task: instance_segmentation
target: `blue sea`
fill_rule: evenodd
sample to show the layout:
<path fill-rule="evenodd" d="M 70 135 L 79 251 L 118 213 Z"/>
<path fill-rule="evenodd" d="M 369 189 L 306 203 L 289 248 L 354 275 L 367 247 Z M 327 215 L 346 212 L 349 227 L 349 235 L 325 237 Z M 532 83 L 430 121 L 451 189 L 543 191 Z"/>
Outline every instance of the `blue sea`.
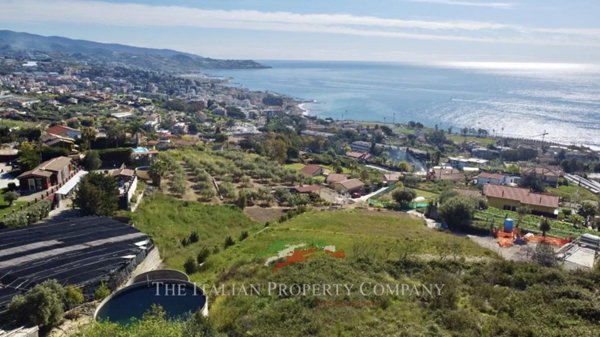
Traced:
<path fill-rule="evenodd" d="M 310 114 L 325 118 L 394 122 L 419 121 L 427 126 L 452 127 L 455 133 L 462 127 L 483 128 L 495 135 L 514 136 L 541 139 L 544 132 L 548 133 L 545 139 L 568 144 L 586 145 L 600 149 L 600 70 L 595 67 L 579 65 L 544 64 L 478 64 L 414 65 L 390 63 L 291 61 L 262 61 L 271 69 L 247 70 L 228 70 L 210 71 L 208 75 L 231 78 L 231 85 L 243 86 L 253 90 L 271 91 L 314 102 L 303 105 Z"/>

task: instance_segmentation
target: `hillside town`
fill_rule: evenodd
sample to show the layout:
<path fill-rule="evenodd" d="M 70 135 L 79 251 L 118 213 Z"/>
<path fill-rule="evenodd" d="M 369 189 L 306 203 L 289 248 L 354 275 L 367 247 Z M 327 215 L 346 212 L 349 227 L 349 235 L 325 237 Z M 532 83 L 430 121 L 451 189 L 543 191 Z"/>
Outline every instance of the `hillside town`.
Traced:
<path fill-rule="evenodd" d="M 200 75 L 177 75 L 118 66 L 5 57 L 0 60 L 0 194 L 0 257 L 11 257 L 0 262 L 0 314 L 9 312 L 14 296 L 25 294 L 52 276 L 63 285 L 80 287 L 86 302 L 100 300 L 121 287 L 132 275 L 157 269 L 155 245 L 163 244 L 157 231 L 142 233 L 145 228 L 134 223 L 144 202 L 176 202 L 234 207 L 265 229 L 312 211 L 360 211 L 411 217 L 421 222 L 426 230 L 462 236 L 508 260 L 535 263 L 567 270 L 593 270 L 600 260 L 600 152 L 588 148 L 547 142 L 543 135 L 525 139 L 492 136 L 486 129 L 467 127 L 461 129 L 425 126 L 418 122 L 382 123 L 326 119 L 305 115 L 299 100 L 270 92 L 257 92 L 230 85 L 227 80 Z M 208 254 L 218 254 L 220 243 L 206 248 L 205 257 L 190 260 L 174 259 L 165 266 L 185 270 L 188 275 L 200 274 Z M 188 255 L 185 248 L 205 239 L 195 231 L 188 236 L 179 232 L 176 244 L 183 257 Z M 57 261 L 73 267 L 84 265 L 87 271 L 68 276 Z M 32 231 L 39 227 L 41 237 L 35 240 L 14 230 Z M 65 242 L 67 253 L 55 251 L 54 242 Z M 221 251 L 235 244 L 230 234 Z M 86 260 L 95 254 L 106 258 L 102 262 Z M 537 247 L 550 247 L 550 253 L 542 254 Z M 64 226 L 75 226 L 72 233 L 63 232 Z M 84 245 L 94 249 L 75 254 Z M 250 235 L 243 231 L 239 243 Z"/>

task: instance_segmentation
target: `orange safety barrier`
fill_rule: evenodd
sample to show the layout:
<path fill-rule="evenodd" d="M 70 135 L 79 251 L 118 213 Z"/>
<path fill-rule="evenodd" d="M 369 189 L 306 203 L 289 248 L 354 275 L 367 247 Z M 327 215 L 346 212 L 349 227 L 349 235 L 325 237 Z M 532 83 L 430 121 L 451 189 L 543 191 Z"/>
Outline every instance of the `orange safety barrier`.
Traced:
<path fill-rule="evenodd" d="M 500 247 L 511 247 L 514 245 L 513 240 L 514 242 L 513 238 L 505 238 L 502 237 L 498 238 L 498 243 Z"/>
<path fill-rule="evenodd" d="M 536 235 L 534 236 L 530 236 L 525 239 L 529 242 L 539 242 L 537 243 L 543 242 L 560 247 L 561 247 L 570 242 L 570 240 L 553 237 L 547 236 L 545 237 L 540 235 Z"/>

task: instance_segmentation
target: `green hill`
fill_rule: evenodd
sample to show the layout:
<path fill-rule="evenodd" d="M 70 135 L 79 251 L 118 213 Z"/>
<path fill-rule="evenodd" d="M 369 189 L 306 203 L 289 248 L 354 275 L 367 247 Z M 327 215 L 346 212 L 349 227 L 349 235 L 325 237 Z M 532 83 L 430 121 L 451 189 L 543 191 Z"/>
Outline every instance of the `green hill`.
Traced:
<path fill-rule="evenodd" d="M 512 336 L 597 336 L 600 327 L 599 272 L 568 272 L 525 263 L 506 262 L 465 238 L 426 228 L 420 219 L 399 213 L 361 210 L 311 211 L 265 229 L 250 222 L 241 211 L 224 206 L 209 206 L 179 201 L 159 194 L 146 201 L 134 217 L 138 228 L 152 235 L 165 257 L 167 267 L 181 269 L 183 261 L 206 245 L 213 251 L 200 271 L 191 275 L 193 280 L 203 284 L 209 293 L 210 320 L 218 336 Z M 111 331 L 112 335 L 145 336 L 147 324 L 143 322 L 128 328 L 111 327 L 106 324 L 92 326 L 87 336 L 98 336 L 99 331 Z M 301 259 L 279 259 L 289 264 L 279 268 L 264 262 L 291 246 L 306 253 Z M 154 331 L 164 331 L 164 336 L 183 336 L 183 324 L 153 320 Z M 199 242 L 183 247 L 177 242 L 192 229 L 200 234 Z M 314 292 L 318 285 L 348 285 L 337 292 Z M 237 242 L 232 246 L 223 249 L 222 242 L 230 234 Z M 249 237 L 241 241 L 234 233 L 249 230 Z M 307 285 L 308 292 L 291 292 Z M 212 285 L 223 286 L 224 294 L 214 289 Z M 426 291 L 436 284 L 441 291 Z M 214 244 L 222 244 L 217 253 Z"/>

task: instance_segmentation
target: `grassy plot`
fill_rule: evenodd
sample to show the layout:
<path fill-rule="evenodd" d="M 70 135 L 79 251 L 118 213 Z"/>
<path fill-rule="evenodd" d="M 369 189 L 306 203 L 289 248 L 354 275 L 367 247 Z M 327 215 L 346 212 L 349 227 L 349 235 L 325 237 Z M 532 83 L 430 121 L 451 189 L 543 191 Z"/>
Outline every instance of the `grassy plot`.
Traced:
<path fill-rule="evenodd" d="M 401 213 L 362 210 L 310 211 L 285 222 L 273 224 L 267 229 L 254 225 L 239 210 L 224 206 L 208 206 L 193 202 L 185 202 L 157 194 L 149 198 L 133 216 L 138 228 L 150 234 L 160 248 L 168 268 L 180 269 L 185 258 L 196 253 L 202 245 L 221 245 L 226 235 L 232 235 L 237 242 L 227 249 L 222 248 L 209 256 L 202 271 L 191 275 L 194 282 L 224 285 L 225 294 L 216 294 L 209 287 L 210 319 L 220 334 L 231 336 L 470 336 L 594 336 L 600 311 L 594 291 L 600 274 L 571 274 L 557 269 L 501 260 L 492 252 L 480 247 L 466 238 L 427 229 L 420 219 Z M 290 246 L 303 243 L 317 247 L 332 246 L 345 252 L 345 257 L 333 257 L 319 251 L 306 259 L 274 271 L 273 266 L 265 266 L 265 260 Z M 340 293 L 296 295 L 269 293 L 266 287 L 270 285 L 350 285 L 353 291 L 346 293 L 343 287 Z M 393 285 L 400 284 L 417 287 L 434 284 L 444 285 L 438 298 L 412 293 L 394 293 Z M 435 259 L 439 247 L 460 246 L 460 257 L 489 257 L 485 259 Z M 179 240 L 192 230 L 198 231 L 201 242 L 183 247 Z M 391 292 L 380 296 L 373 294 L 377 285 L 392 286 Z M 251 235 L 241 242 L 236 234 L 247 229 Z M 400 258 L 410 245 L 414 258 Z M 249 285 L 259 287 L 259 293 L 245 293 Z M 423 254 L 435 255 L 433 259 L 422 259 Z M 363 284 L 366 294 L 359 291 Z"/>
<path fill-rule="evenodd" d="M 3 216 L 11 213 L 12 211 L 21 208 L 19 207 L 26 204 L 26 202 L 24 201 L 18 201 L 20 200 L 14 201 L 9 207 L 9 203 L 4 199 L 4 194 L 8 191 L 5 189 L 1 190 L 0 191 L 0 216 Z"/>
<path fill-rule="evenodd" d="M 240 210 L 234 207 L 209 205 L 182 201 L 156 192 L 144 200 L 136 212 L 131 214 L 135 226 L 145 233 L 149 234 L 159 248 L 167 268 L 182 269 L 186 259 L 197 255 L 202 248 L 208 248 L 211 252 L 203 269 L 191 277 L 195 280 L 201 282 L 213 281 L 218 274 L 232 265 L 263 261 L 270 256 L 277 255 L 279 248 L 290 245 L 319 243 L 319 246 L 335 246 L 337 250 L 343 250 L 350 256 L 358 251 L 388 258 L 397 257 L 403 249 L 409 244 L 416 254 L 436 254 L 438 245 L 453 243 L 460 247 L 461 255 L 470 256 L 494 256 L 494 254 L 465 238 L 431 230 L 423 225 L 422 220 L 403 213 L 379 212 L 360 210 L 326 211 L 314 211 L 306 213 L 286 222 L 273 224 L 266 230 L 262 224 L 255 224 Z M 182 240 L 189 237 L 194 231 L 199 235 L 199 241 L 186 246 L 182 245 Z M 223 244 L 226 236 L 231 236 L 236 242 L 233 246 L 225 249 Z M 248 231 L 250 235 L 244 241 L 240 241 L 241 231 Z"/>
<path fill-rule="evenodd" d="M 303 244 L 322 247 L 327 246 L 335 246 L 336 250 L 343 250 L 348 257 L 358 254 L 365 254 L 385 260 L 397 258 L 406 249 L 410 249 L 415 254 L 436 255 L 440 246 L 455 245 L 462 256 L 483 257 L 495 257 L 494 253 L 478 245 L 466 238 L 432 230 L 425 227 L 421 219 L 402 213 L 359 210 L 343 210 L 341 211 L 312 211 L 298 216 L 282 224 L 275 224 L 259 233 L 251 234 L 248 239 L 209 257 L 206 270 L 192 276 L 196 281 L 209 281 L 215 278 L 216 273 L 232 266 L 254 263 L 262 264 L 269 257 L 274 256 L 286 247 Z M 264 271 L 270 272 L 270 268 L 264 267 Z"/>
<path fill-rule="evenodd" d="M 448 135 L 447 133 L 446 137 L 450 140 L 457 144 L 461 144 L 465 142 L 476 142 L 478 143 L 482 146 L 486 146 L 492 144 L 496 144 L 496 139 L 483 137 L 479 137 L 469 136 L 465 137 L 461 135 L 457 134 L 452 134 Z"/>
<path fill-rule="evenodd" d="M 556 188 L 548 188 L 547 192 L 560 196 L 562 200 L 572 202 L 579 203 L 586 200 L 596 201 L 600 201 L 600 197 L 599 197 L 590 191 L 582 187 L 574 185 L 563 185 Z"/>
<path fill-rule="evenodd" d="M 256 225 L 237 208 L 230 206 L 219 206 L 203 204 L 196 202 L 186 202 L 158 193 L 146 197 L 136 212 L 131 214 L 133 222 L 138 229 L 150 235 L 158 247 L 167 267 L 182 270 L 185 260 L 191 256 L 195 258 L 198 252 L 204 247 L 212 250 L 216 247 L 222 249 L 225 238 L 229 236 L 237 240 L 242 231 L 250 231 Z M 194 232 L 198 233 L 199 241 L 184 247 L 180 241 L 188 237 Z"/>
<path fill-rule="evenodd" d="M 297 296 L 268 293 L 264 287 L 259 295 L 215 296 L 210 314 L 218 330 L 230 335 L 273 336 L 521 336 L 563 336 L 565 331 L 575 326 L 580 327 L 582 335 L 589 336 L 594 327 L 592 315 L 579 316 L 560 304 L 567 292 L 577 287 L 577 306 L 583 310 L 594 303 L 594 298 L 579 277 L 570 278 L 558 270 L 491 259 L 484 263 L 449 259 L 443 260 L 403 259 L 398 256 L 408 241 L 415 243 L 416 254 L 434 254 L 440 244 L 459 244 L 462 248 L 460 256 L 494 256 L 494 254 L 463 238 L 425 228 L 420 221 L 405 214 L 353 210 L 309 212 L 254 236 L 222 253 L 218 258 L 231 264 L 218 275 L 219 284 L 260 284 L 293 285 L 350 284 L 353 291 L 338 294 Z M 289 265 L 275 271 L 263 264 L 264 258 L 289 244 L 333 245 L 346 252 L 346 258 L 336 258 L 318 253 L 302 262 Z M 432 283 L 444 285 L 444 290 L 436 301 L 431 302 L 426 298 L 408 294 L 375 296 L 369 289 L 373 285 L 403 284 L 415 286 Z M 541 321 L 531 320 L 532 314 L 553 318 Z M 540 324 L 544 325 L 544 334 L 535 334 Z M 559 322 L 570 319 L 569 328 Z M 366 294 L 358 291 L 365 284 Z M 564 289 L 553 289 L 564 284 Z"/>
<path fill-rule="evenodd" d="M 485 210 L 480 210 L 476 211 L 474 225 L 482 228 L 489 229 L 490 222 L 499 227 L 503 222 L 505 218 L 510 218 L 516 220 L 519 218 L 517 212 L 502 210 L 491 207 Z M 589 233 L 597 235 L 597 231 L 590 230 L 586 228 L 575 228 L 572 224 L 555 220 L 550 220 L 551 226 L 551 231 L 548 232 L 548 235 L 564 238 L 573 237 L 577 237 L 585 233 Z M 540 217 L 538 216 L 529 214 L 525 216 L 521 224 L 521 228 L 534 233 L 542 233 L 539 229 Z"/>

